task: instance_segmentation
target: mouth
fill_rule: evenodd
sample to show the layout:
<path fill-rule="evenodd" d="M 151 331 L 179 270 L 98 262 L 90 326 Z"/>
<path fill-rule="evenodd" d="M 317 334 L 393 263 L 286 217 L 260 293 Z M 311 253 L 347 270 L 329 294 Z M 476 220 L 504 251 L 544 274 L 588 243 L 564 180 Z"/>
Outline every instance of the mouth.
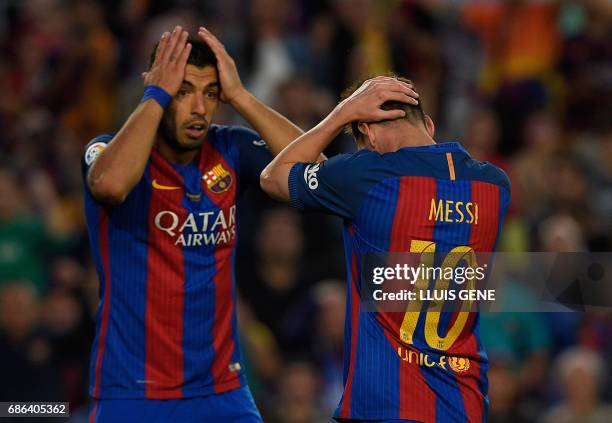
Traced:
<path fill-rule="evenodd" d="M 200 121 L 188 124 L 185 128 L 186 135 L 190 138 L 196 139 L 200 138 L 205 135 L 208 126 L 206 122 Z"/>

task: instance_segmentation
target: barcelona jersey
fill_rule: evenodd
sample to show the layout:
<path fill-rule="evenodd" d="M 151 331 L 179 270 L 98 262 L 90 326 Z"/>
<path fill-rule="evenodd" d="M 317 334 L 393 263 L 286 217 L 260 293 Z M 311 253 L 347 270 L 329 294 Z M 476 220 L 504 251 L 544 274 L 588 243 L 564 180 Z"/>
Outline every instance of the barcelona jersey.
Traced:
<path fill-rule="evenodd" d="M 141 179 L 121 204 L 111 206 L 99 204 L 85 187 L 85 212 L 92 251 L 100 281 L 100 299 L 96 322 L 96 335 L 91 354 L 90 375 L 90 394 L 97 399 L 177 399 L 230 391 L 246 384 L 236 328 L 234 263 L 240 214 L 240 193 L 246 186 L 259 184 L 259 174 L 271 159 L 267 146 L 255 132 L 243 128 L 212 125 L 194 163 L 183 165 L 169 163 L 154 147 Z M 109 134 L 92 139 L 86 148 L 83 163 L 83 175 L 112 138 Z"/>
<path fill-rule="evenodd" d="M 364 256 L 370 253 L 401 252 L 424 252 L 427 248 L 438 253 L 447 253 L 456 248 L 466 248 L 478 252 L 491 252 L 495 249 L 504 216 L 510 200 L 510 183 L 504 172 L 489 163 L 476 161 L 457 143 L 443 143 L 429 146 L 407 147 L 385 154 L 364 150 L 348 155 L 341 155 L 317 164 L 298 163 L 291 168 L 289 186 L 292 205 L 303 210 L 320 210 L 344 218 L 344 244 L 347 272 L 347 309 L 345 327 L 344 392 L 334 417 L 339 420 L 408 420 L 426 422 L 481 422 L 485 420 L 488 405 L 487 392 L 487 357 L 478 335 L 479 320 L 477 312 L 466 313 L 467 319 L 453 318 L 454 313 L 441 313 L 435 329 L 425 324 L 425 309 L 421 311 L 407 335 L 403 324 L 405 313 L 394 311 L 364 311 L 361 296 L 361 275 Z"/>

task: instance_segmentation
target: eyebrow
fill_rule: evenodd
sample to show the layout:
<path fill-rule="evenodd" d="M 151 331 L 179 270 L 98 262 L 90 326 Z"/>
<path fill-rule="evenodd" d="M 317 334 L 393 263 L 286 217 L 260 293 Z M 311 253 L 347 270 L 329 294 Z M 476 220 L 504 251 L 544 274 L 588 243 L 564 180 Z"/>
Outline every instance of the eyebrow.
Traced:
<path fill-rule="evenodd" d="M 213 88 L 220 88 L 220 83 L 217 81 L 207 84 L 204 88 L 203 91 Z M 183 80 L 182 83 L 182 85 L 186 85 L 190 87 L 191 88 L 195 88 L 195 87 L 193 83 L 187 80 Z"/>
<path fill-rule="evenodd" d="M 215 88 L 220 88 L 220 83 L 218 82 L 212 82 L 208 84 L 204 87 L 205 91 L 206 89 Z"/>

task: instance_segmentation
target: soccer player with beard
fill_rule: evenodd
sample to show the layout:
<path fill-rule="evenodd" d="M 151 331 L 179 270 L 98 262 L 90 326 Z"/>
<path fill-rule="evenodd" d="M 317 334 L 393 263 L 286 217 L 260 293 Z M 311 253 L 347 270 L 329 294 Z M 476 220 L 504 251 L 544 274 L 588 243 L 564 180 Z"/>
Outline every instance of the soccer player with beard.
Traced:
<path fill-rule="evenodd" d="M 234 262 L 240 213 L 240 193 L 249 185 L 258 186 L 259 174 L 272 157 L 303 132 L 295 125 L 254 98 L 242 85 L 234 62 L 217 39 L 203 27 L 198 32 L 199 39 L 189 38 L 187 32 L 177 26 L 172 33 L 164 33 L 154 52 L 150 69 L 144 75 L 145 88 L 142 100 L 117 134 L 97 136 L 86 147 L 83 161 L 86 218 L 93 254 L 100 280 L 100 300 L 90 368 L 90 393 L 94 401 L 90 416 L 90 422 L 257 422 L 261 420 L 246 383 L 236 328 Z M 213 119 L 220 100 L 228 103 L 250 123 L 257 133 L 244 128 L 213 125 Z"/>
<path fill-rule="evenodd" d="M 474 259 L 477 252 L 494 252 L 510 197 L 509 181 L 504 172 L 491 164 L 474 160 L 457 142 L 435 143 L 434 124 L 414 99 L 410 80 L 381 76 L 366 81 L 358 88 L 349 90 L 345 99 L 318 125 L 293 142 L 268 165 L 261 176 L 261 187 L 273 197 L 287 201 L 299 209 L 324 211 L 343 218 L 348 285 L 345 336 L 344 394 L 333 417 L 340 422 L 471 422 L 486 421 L 487 399 L 487 358 L 478 335 L 478 313 L 466 311 L 442 313 L 418 301 L 408 302 L 406 312 L 378 308 L 373 313 L 364 308 L 362 294 L 362 265 L 369 254 L 396 252 L 419 253 L 423 264 L 433 259 L 427 253 L 440 253 L 451 261 L 458 257 Z M 353 154 L 343 154 L 315 164 L 319 155 L 346 125 L 356 139 L 359 151 Z M 425 276 L 416 286 L 432 286 Z"/>

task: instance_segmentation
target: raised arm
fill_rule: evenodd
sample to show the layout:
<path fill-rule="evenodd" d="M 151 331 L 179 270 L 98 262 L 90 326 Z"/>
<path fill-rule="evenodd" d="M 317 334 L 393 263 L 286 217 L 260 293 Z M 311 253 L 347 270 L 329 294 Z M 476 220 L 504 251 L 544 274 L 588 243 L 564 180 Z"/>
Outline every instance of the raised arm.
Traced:
<path fill-rule="evenodd" d="M 261 102 L 254 96 L 246 90 L 241 81 L 234 61 L 228 53 L 222 43 L 209 31 L 205 27 L 200 27 L 198 34 L 201 39 L 208 44 L 216 56 L 221 86 L 221 100 L 231 105 L 259 134 L 266 142 L 271 152 L 275 156 L 292 141 L 301 135 L 303 131 L 283 116 Z"/>
<path fill-rule="evenodd" d="M 113 204 L 121 203 L 142 177 L 155 140 L 164 109 L 157 100 L 145 96 L 145 100 L 139 104 L 123 126 L 92 165 L 87 176 L 87 183 L 90 191 L 96 200 L 104 203 Z M 191 47 L 187 42 L 188 34 L 178 25 L 172 33 L 166 32 L 161 37 L 154 62 L 149 72 L 144 75 L 145 86 L 157 86 L 166 91 L 171 97 L 176 94 L 184 77 L 185 68 Z"/>
<path fill-rule="evenodd" d="M 272 160 L 262 173 L 260 179 L 261 188 L 274 198 L 285 201 L 289 201 L 290 197 L 288 185 L 289 172 L 295 163 L 311 163 L 316 161 L 321 153 L 342 130 L 349 123 L 355 121 L 367 121 L 372 122 L 399 118 L 404 116 L 406 112 L 399 110 L 384 111 L 379 107 L 387 101 L 392 100 L 413 104 L 417 104 L 417 95 L 408 84 L 399 81 L 393 78 L 381 76 L 365 81 L 363 85 L 350 96 L 337 105 L 331 113 L 316 126 L 294 141 Z"/>

